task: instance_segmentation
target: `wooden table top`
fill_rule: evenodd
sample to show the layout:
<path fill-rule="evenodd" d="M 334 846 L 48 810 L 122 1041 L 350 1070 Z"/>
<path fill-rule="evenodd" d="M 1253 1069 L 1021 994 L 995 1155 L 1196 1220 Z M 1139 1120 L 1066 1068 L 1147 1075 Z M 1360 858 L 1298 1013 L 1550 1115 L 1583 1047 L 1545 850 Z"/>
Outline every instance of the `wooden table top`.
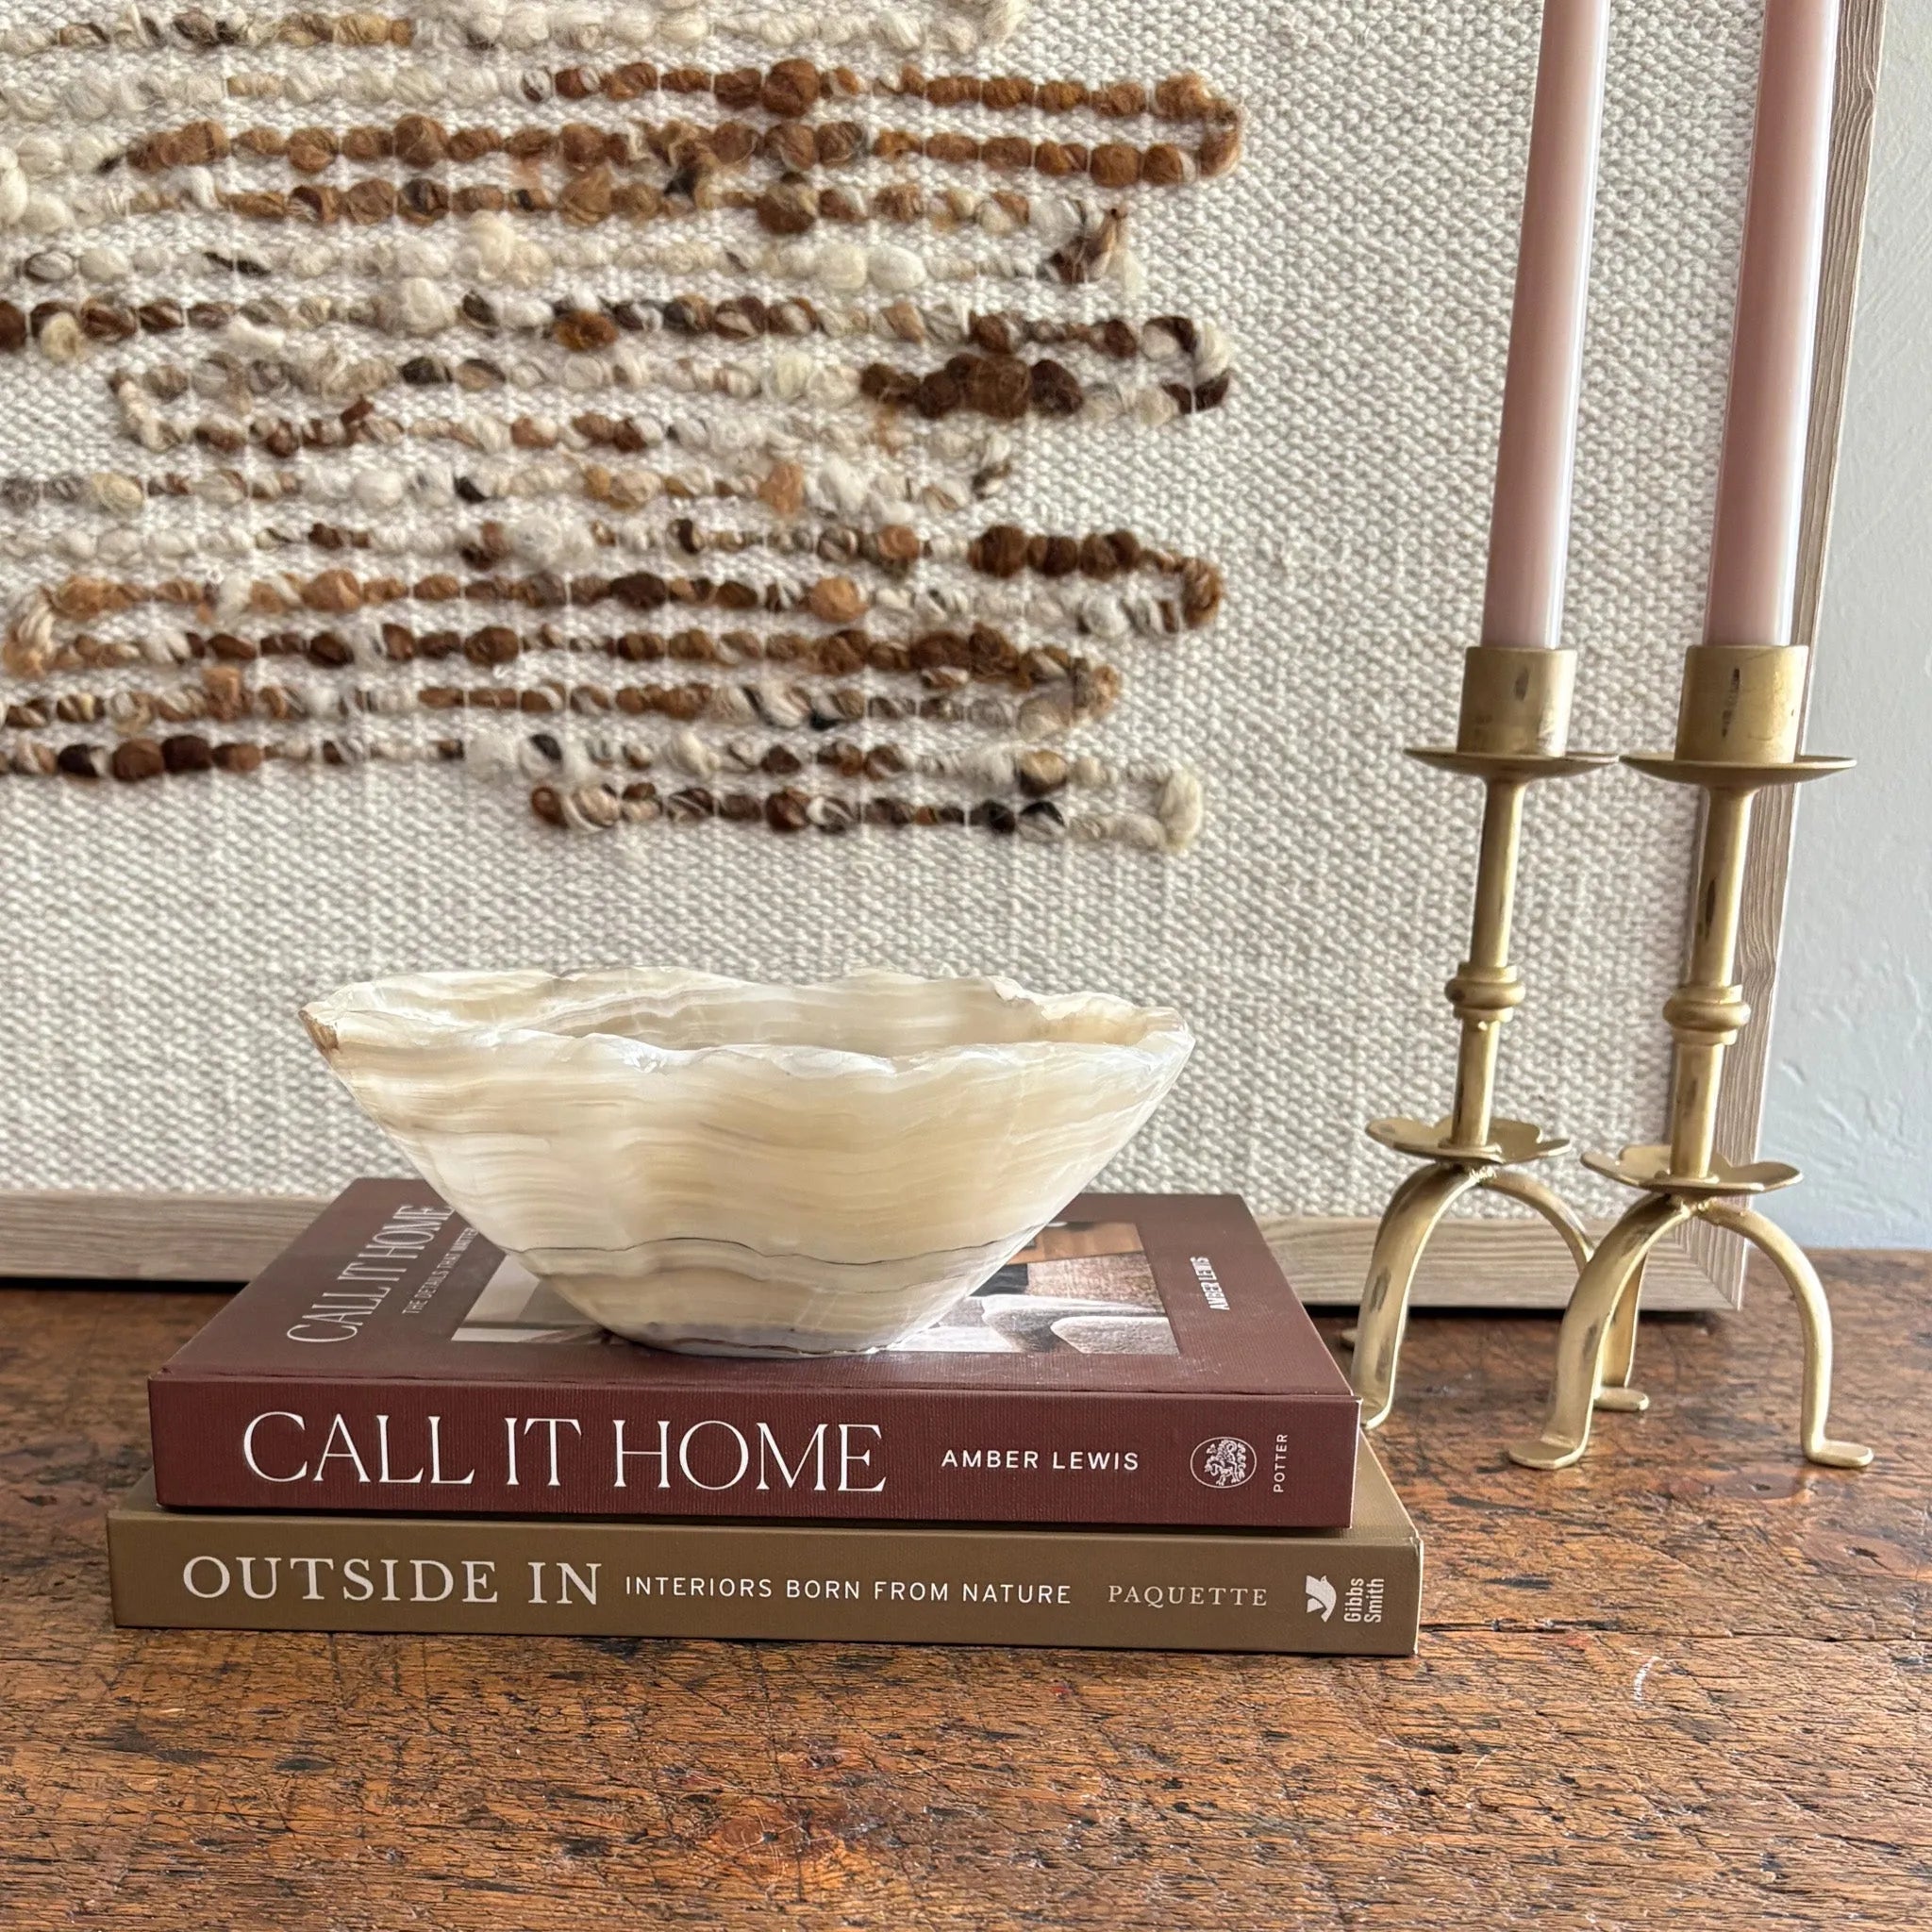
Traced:
<path fill-rule="evenodd" d="M 1758 1279 L 1742 1316 L 1649 1323 L 1639 1356 L 1650 1417 L 1605 1416 L 1584 1466 L 1550 1476 L 1507 1466 L 1497 1443 L 1539 1416 L 1557 1325 L 1550 1317 L 1418 1317 L 1383 1452 L 1429 1543 L 1422 1654 L 1406 1662 L 820 1645 L 117 1632 L 109 1624 L 101 1510 L 146 1463 L 143 1376 L 212 1312 L 208 1294 L 54 1289 L 0 1291 L 0 1916 L 8 1932 L 75 1926 L 467 1932 L 655 1926 L 917 1928 L 1449 1928 L 1932 1925 L 1932 1754 L 1925 1605 L 1932 1555 L 1932 1257 L 1827 1257 L 1839 1330 L 1838 1433 L 1873 1441 L 1880 1459 L 1863 1475 L 1814 1469 L 1796 1459 L 1797 1326 L 1780 1292 Z"/>

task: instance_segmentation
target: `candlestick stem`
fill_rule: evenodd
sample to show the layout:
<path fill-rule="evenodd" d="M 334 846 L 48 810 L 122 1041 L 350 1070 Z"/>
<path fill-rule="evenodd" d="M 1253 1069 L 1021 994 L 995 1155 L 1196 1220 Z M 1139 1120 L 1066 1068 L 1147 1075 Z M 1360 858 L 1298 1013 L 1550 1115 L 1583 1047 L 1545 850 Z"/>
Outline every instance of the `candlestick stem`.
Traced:
<path fill-rule="evenodd" d="M 1752 1016 L 1740 988 L 1732 981 L 1755 791 L 1712 785 L 1708 791 L 1695 893 L 1688 977 L 1663 1008 L 1674 1041 L 1671 1143 L 1671 1170 L 1684 1175 L 1708 1175 L 1714 1157 L 1717 1111 L 1725 1053 Z"/>
<path fill-rule="evenodd" d="M 1509 1447 L 1512 1460 L 1546 1471 L 1574 1464 L 1588 1448 L 1593 1408 L 1607 1407 L 1605 1382 L 1628 1372 L 1623 1336 L 1635 1320 L 1644 1260 L 1658 1240 L 1695 1217 L 1738 1234 L 1773 1262 L 1797 1300 L 1806 1351 L 1800 1445 L 1808 1460 L 1857 1469 L 1872 1461 L 1870 1448 L 1826 1437 L 1832 1358 L 1831 1313 L 1814 1270 L 1796 1244 L 1769 1220 L 1728 1198 L 1759 1194 L 1795 1183 L 1797 1170 L 1774 1161 L 1730 1162 L 1715 1151 L 1717 1115 L 1725 1054 L 1752 1017 L 1735 971 L 1753 802 L 1766 786 L 1798 784 L 1845 769 L 1849 760 L 1801 756 L 1796 753 L 1807 653 L 1803 648 L 1707 645 L 1693 648 L 1687 662 L 1677 748 L 1673 756 L 1633 756 L 1625 761 L 1659 780 L 1698 787 L 1707 798 L 1686 974 L 1662 1009 L 1674 1042 L 1669 1141 L 1624 1148 L 1620 1156 L 1586 1155 L 1586 1165 L 1640 1191 L 1641 1197 L 1602 1241 L 1579 1276 L 1564 1318 L 1551 1397 L 1541 1435 Z"/>
<path fill-rule="evenodd" d="M 1508 959 L 1526 780 L 1510 777 L 1490 779 L 1486 789 L 1469 957 L 1445 991 L 1462 1024 L 1452 1111 L 1452 1139 L 1462 1146 L 1480 1146 L 1489 1143 L 1502 1025 L 1524 995 L 1523 982 Z"/>

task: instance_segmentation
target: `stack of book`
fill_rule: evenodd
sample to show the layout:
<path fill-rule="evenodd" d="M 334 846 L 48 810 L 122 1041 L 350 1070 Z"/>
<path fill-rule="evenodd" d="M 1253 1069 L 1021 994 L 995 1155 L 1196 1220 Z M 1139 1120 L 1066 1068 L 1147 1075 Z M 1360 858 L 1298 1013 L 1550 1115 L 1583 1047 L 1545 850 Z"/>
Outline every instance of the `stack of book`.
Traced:
<path fill-rule="evenodd" d="M 1232 1196 L 1085 1196 L 943 1322 L 889 1352 L 809 1360 L 717 1359 L 656 1353 L 614 1339 L 586 1322 L 415 1181 L 358 1182 L 149 1382 L 155 1473 L 108 1517 L 115 1618 L 129 1625 L 332 1631 L 563 1633 L 1407 1655 L 1416 1644 L 1423 1551 L 1413 1526 L 1358 1435 L 1358 1406 L 1241 1204 Z"/>

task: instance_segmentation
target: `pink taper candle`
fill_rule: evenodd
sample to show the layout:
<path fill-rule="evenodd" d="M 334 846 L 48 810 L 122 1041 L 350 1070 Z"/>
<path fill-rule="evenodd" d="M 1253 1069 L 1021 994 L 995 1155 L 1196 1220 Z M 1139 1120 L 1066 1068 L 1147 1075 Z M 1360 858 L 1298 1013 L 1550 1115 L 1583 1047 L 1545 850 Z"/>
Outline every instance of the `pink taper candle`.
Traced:
<path fill-rule="evenodd" d="M 1706 642 L 1778 647 L 1790 642 L 1824 220 L 1840 8 L 1837 0 L 1766 0 L 1760 78 L 1705 631 Z"/>
<path fill-rule="evenodd" d="M 1608 28 L 1609 0 L 1545 0 L 1497 468 L 1482 638 L 1490 645 L 1556 648 L 1560 635 Z"/>

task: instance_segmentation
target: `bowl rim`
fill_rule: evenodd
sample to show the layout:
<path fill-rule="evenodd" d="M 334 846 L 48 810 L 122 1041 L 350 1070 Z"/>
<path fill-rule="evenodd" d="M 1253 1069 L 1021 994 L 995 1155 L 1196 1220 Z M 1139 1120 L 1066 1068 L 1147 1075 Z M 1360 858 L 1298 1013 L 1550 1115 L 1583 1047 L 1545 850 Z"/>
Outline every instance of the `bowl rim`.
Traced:
<path fill-rule="evenodd" d="M 746 1059 L 797 1073 L 901 1073 L 993 1056 L 1021 1058 L 1127 1057 L 1177 1074 L 1193 1049 L 1193 1035 L 1178 1009 L 1094 991 L 1050 994 L 1035 991 L 1004 975 L 974 973 L 922 974 L 867 968 L 814 981 L 760 981 L 683 968 L 617 967 L 561 973 L 465 969 L 393 974 L 347 984 L 301 1007 L 298 1016 L 320 1050 L 332 1062 L 345 1051 L 361 1048 L 404 1055 L 444 1050 L 458 1044 L 478 1049 L 561 1045 L 644 1067 L 691 1066 L 717 1058 Z M 698 994 L 835 994 L 853 998 L 885 990 L 952 984 L 990 991 L 1003 1004 L 1027 1007 L 1049 1023 L 1064 1014 L 1098 1012 L 1139 1033 L 1133 1039 L 963 1041 L 896 1055 L 792 1041 L 722 1041 L 686 1048 L 613 1033 L 563 1033 L 539 1017 L 485 1022 L 433 1008 L 404 1013 L 380 1004 L 379 994 L 406 987 L 424 996 L 491 986 L 506 994 L 525 993 L 534 1008 L 595 986 L 618 994 L 627 982 L 661 996 L 667 1009 Z"/>

